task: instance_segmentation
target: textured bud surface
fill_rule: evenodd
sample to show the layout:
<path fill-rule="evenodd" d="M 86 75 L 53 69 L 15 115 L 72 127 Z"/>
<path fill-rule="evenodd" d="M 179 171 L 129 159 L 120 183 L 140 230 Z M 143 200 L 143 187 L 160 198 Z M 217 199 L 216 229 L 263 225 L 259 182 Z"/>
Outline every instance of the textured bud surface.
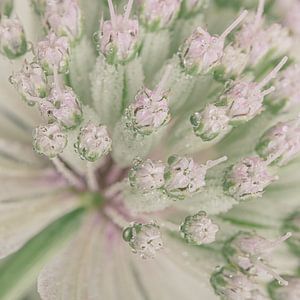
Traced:
<path fill-rule="evenodd" d="M 182 234 L 185 240 L 189 243 L 197 245 L 205 244 L 209 244 L 215 241 L 215 237 L 217 232 L 218 232 L 219 228 L 216 224 L 214 224 L 210 218 L 208 218 L 206 212 L 201 211 L 196 214 L 192 216 L 188 216 L 183 223 L 180 228 Z"/>
<path fill-rule="evenodd" d="M 33 137 L 33 143 L 35 151 L 39 153 L 49 157 L 50 158 L 55 158 L 58 154 L 62 153 L 67 144 L 67 136 L 61 131 L 60 127 L 56 124 L 49 124 L 51 125 L 40 126 L 36 128 Z"/>
<path fill-rule="evenodd" d="M 123 236 L 124 240 L 128 242 L 134 253 L 136 253 L 144 259 L 149 258 L 154 258 L 158 251 L 162 249 L 163 245 L 161 234 L 159 227 L 156 223 L 152 222 L 151 223 L 145 224 L 134 223 L 123 231 Z"/>

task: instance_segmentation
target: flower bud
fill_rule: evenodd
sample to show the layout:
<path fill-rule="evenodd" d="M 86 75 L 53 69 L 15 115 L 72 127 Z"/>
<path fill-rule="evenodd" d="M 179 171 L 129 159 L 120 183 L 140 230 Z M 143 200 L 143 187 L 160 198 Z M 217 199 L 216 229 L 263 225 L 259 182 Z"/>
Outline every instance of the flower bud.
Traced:
<path fill-rule="evenodd" d="M 165 182 L 164 177 L 165 165 L 161 161 L 153 162 L 149 159 L 145 161 L 138 160 L 134 162 L 134 166 L 131 170 L 129 174 L 130 185 L 147 193 L 153 190 L 162 188 Z"/>
<path fill-rule="evenodd" d="M 61 131 L 60 127 L 56 124 L 48 124 L 50 125 L 40 126 L 36 128 L 33 136 L 33 144 L 34 148 L 37 153 L 42 154 L 50 158 L 54 158 L 59 154 L 63 152 L 67 144 L 67 138 L 66 134 Z"/>
<path fill-rule="evenodd" d="M 176 17 L 179 11 L 180 7 L 180 0 L 164 0 L 166 1 L 158 0 L 143 0 L 141 3 L 140 21 L 151 31 L 154 31 L 170 26 Z"/>
<path fill-rule="evenodd" d="M 69 52 L 69 43 L 67 37 L 58 37 L 51 31 L 42 41 L 38 42 L 36 49 L 36 56 L 37 60 L 42 67 L 48 75 L 53 74 L 53 70 L 56 69 L 60 73 L 64 73 L 68 70 Z"/>
<path fill-rule="evenodd" d="M 81 123 L 82 119 L 82 110 L 79 102 L 76 95 L 72 89 L 68 87 L 61 91 L 61 90 L 56 87 L 53 87 L 50 92 L 50 94 L 48 98 L 44 100 L 40 103 L 40 110 L 43 116 L 50 122 L 56 121 L 63 127 L 67 129 L 72 129 L 76 127 Z"/>
<path fill-rule="evenodd" d="M 208 104 L 204 109 L 200 111 L 193 114 L 190 119 L 195 135 L 200 137 L 204 141 L 210 141 L 214 139 L 221 134 L 227 131 L 229 127 L 228 122 L 229 124 L 229 117 L 227 116 L 227 112 L 225 108 L 220 106 L 217 106 L 213 104 Z"/>
<path fill-rule="evenodd" d="M 112 141 L 109 136 L 107 130 L 106 126 L 102 125 L 96 125 L 91 122 L 89 122 L 86 126 L 82 127 L 79 134 L 77 143 L 75 144 L 75 148 L 83 159 L 93 162 L 108 154 L 111 150 Z"/>
<path fill-rule="evenodd" d="M 13 17 L 9 18 L 5 16 L 3 16 L 0 21 L 0 52 L 6 56 L 10 59 L 14 59 L 25 54 L 27 50 L 27 44 L 25 35 L 23 27 L 20 21 L 17 17 Z"/>
<path fill-rule="evenodd" d="M 272 182 L 278 178 L 270 174 L 267 163 L 259 157 L 254 156 L 245 158 L 229 168 L 225 175 L 224 186 L 224 191 L 233 197 L 239 200 L 242 200 L 253 197 L 261 197 L 266 187 Z"/>
<path fill-rule="evenodd" d="M 219 229 L 217 225 L 213 223 L 211 219 L 207 217 L 207 215 L 203 210 L 194 215 L 186 217 L 184 223 L 181 225 L 180 230 L 185 240 L 189 243 L 196 245 L 209 244 L 215 241 L 216 235 Z"/>
<path fill-rule="evenodd" d="M 48 0 L 45 10 L 45 21 L 50 28 L 54 31 L 57 36 L 67 36 L 71 42 L 78 39 L 80 37 L 82 29 L 82 25 L 81 12 L 77 0 Z"/>
<path fill-rule="evenodd" d="M 300 299 L 300 278 L 295 276 L 284 276 L 284 278 L 288 281 L 288 285 L 282 286 L 275 282 L 272 282 L 269 286 L 269 290 L 273 300 L 296 300 Z"/>
<path fill-rule="evenodd" d="M 263 159 L 267 159 L 271 157 L 277 157 L 276 164 L 280 166 L 287 164 L 291 160 L 300 152 L 300 120 L 298 119 L 285 122 L 281 122 L 266 131 L 260 139 L 256 147 L 256 151 Z"/>
<path fill-rule="evenodd" d="M 156 223 L 153 221 L 147 224 L 133 223 L 123 231 L 123 237 L 125 241 L 127 241 L 132 249 L 132 252 L 137 254 L 144 259 L 149 258 L 155 258 L 157 251 L 161 250 L 163 246 L 160 229 Z"/>
<path fill-rule="evenodd" d="M 124 16 L 120 15 L 116 15 L 113 6 L 112 1 L 108 0 L 110 9 L 111 20 L 102 22 L 100 30 L 100 49 L 102 53 L 106 58 L 108 63 L 115 64 L 121 62 L 125 62 L 133 58 L 136 54 L 138 50 L 139 46 L 139 24 L 137 20 L 133 20 L 129 19 L 129 15 L 131 10 L 133 0 L 129 0 Z"/>
<path fill-rule="evenodd" d="M 168 195 L 172 198 L 182 200 L 187 197 L 190 197 L 195 194 L 199 192 L 205 185 L 205 178 L 207 170 L 212 167 L 226 160 L 228 158 L 223 157 L 215 161 L 209 161 L 204 165 L 197 164 L 192 158 L 183 157 L 175 156 L 171 156 L 168 160 L 168 166 L 165 170 L 164 178 L 166 183 L 164 187 Z"/>
<path fill-rule="evenodd" d="M 288 285 L 287 281 L 280 277 L 274 270 L 269 267 L 265 258 L 272 251 L 290 237 L 292 233 L 288 233 L 281 237 L 273 241 L 268 240 L 263 237 L 251 233 L 245 232 L 240 232 L 226 243 L 223 251 L 225 256 L 229 262 L 236 266 L 240 268 L 243 273 L 253 276 L 257 276 L 263 279 L 267 279 L 268 280 L 272 278 L 276 279 L 279 283 L 283 285 Z"/>
<path fill-rule="evenodd" d="M 220 62 L 221 57 L 222 59 L 225 39 L 230 32 L 236 28 L 239 24 L 245 17 L 247 15 L 247 11 L 244 11 L 223 33 L 221 36 L 212 36 L 206 31 L 200 27 L 199 27 L 193 32 L 191 36 L 184 44 L 180 52 L 181 63 L 187 72 L 194 75 L 207 73 L 210 69 Z"/>
<path fill-rule="evenodd" d="M 258 300 L 263 298 L 257 297 L 260 293 L 258 286 L 247 276 L 234 268 L 230 266 L 221 268 L 223 269 L 214 273 L 211 278 L 211 283 L 217 295 L 221 296 L 225 300 Z"/>
<path fill-rule="evenodd" d="M 28 105 L 32 106 L 42 98 L 47 97 L 47 79 L 43 70 L 38 64 L 34 63 L 29 63 L 25 61 L 21 71 L 12 75 L 10 78 L 10 81 L 14 86 Z"/>
<path fill-rule="evenodd" d="M 149 135 L 158 130 L 163 126 L 170 120 L 170 116 L 167 98 L 163 93 L 158 90 L 151 91 L 151 90 L 145 88 L 138 93 L 135 98 L 135 102 L 133 103 L 127 108 L 125 113 L 128 120 L 128 126 L 133 128 L 137 132 L 143 135 Z"/>

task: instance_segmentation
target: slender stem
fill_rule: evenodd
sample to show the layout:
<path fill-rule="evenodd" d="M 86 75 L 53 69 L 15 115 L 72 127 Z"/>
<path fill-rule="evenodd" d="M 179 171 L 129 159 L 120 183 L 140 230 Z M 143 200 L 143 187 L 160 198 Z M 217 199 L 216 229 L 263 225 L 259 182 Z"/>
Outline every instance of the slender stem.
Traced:
<path fill-rule="evenodd" d="M 83 189 L 84 187 L 83 181 L 69 169 L 66 166 L 60 159 L 59 157 L 54 157 L 56 158 L 52 158 L 51 160 L 55 166 L 58 172 L 63 175 L 66 180 L 73 186 L 79 189 Z"/>
<path fill-rule="evenodd" d="M 87 184 L 88 187 L 90 191 L 94 191 L 95 192 L 99 190 L 99 188 L 95 172 L 95 167 L 93 163 L 89 162 L 87 162 L 86 176 Z"/>

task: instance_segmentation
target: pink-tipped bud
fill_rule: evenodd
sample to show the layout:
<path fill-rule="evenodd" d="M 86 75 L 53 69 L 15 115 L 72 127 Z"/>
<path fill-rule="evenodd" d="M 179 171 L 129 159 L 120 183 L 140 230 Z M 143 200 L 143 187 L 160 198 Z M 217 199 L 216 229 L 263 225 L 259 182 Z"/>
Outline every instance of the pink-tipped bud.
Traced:
<path fill-rule="evenodd" d="M 68 70 L 69 52 L 70 51 L 69 46 L 68 37 L 60 37 L 56 36 L 54 32 L 50 32 L 42 41 L 38 42 L 35 50 L 36 58 L 39 63 L 47 74 L 53 74 L 54 68 L 60 73 L 64 73 Z"/>
<path fill-rule="evenodd" d="M 77 0 L 48 0 L 46 5 L 45 12 L 45 16 L 44 16 L 46 24 L 55 32 L 57 36 L 67 36 L 70 41 L 74 41 L 80 37 L 82 29 L 82 25 L 81 12 Z"/>
<path fill-rule="evenodd" d="M 23 27 L 20 21 L 17 17 L 10 17 L 2 16 L 0 22 L 0 53 L 6 56 L 10 59 L 14 59 L 20 56 L 25 54 L 27 50 L 27 44 L 25 35 Z"/>
<path fill-rule="evenodd" d="M 42 154 L 50 158 L 54 158 L 59 154 L 63 152 L 67 144 L 67 137 L 65 133 L 64 134 L 57 124 L 48 124 L 50 125 L 40 126 L 36 128 L 33 137 L 33 144 L 34 148 L 37 153 Z"/>

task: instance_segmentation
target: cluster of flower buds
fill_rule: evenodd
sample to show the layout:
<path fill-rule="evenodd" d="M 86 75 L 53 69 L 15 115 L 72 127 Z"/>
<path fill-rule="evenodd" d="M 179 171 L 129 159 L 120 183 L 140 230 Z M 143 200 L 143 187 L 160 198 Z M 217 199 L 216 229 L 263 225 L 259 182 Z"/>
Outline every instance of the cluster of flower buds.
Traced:
<path fill-rule="evenodd" d="M 33 135 L 33 144 L 34 148 L 37 153 L 42 154 L 50 158 L 54 158 L 59 154 L 63 152 L 67 144 L 67 136 L 61 129 L 57 124 L 48 124 L 50 125 L 45 125 L 37 127 Z"/>
<path fill-rule="evenodd" d="M 44 15 L 44 22 L 48 25 L 49 29 L 54 31 L 57 36 L 67 36 L 71 42 L 76 40 L 80 38 L 82 30 L 82 23 L 81 12 L 77 0 L 48 0 L 45 5 L 43 13 Z"/>
<path fill-rule="evenodd" d="M 108 134 L 107 129 L 105 125 L 96 125 L 90 121 L 88 124 L 81 128 L 80 131 L 77 142 L 76 141 L 75 147 L 82 159 L 87 160 L 93 162 L 108 154 L 111 150 L 112 141 Z"/>
<path fill-rule="evenodd" d="M 260 0 L 259 3 L 256 15 L 250 15 L 246 20 L 241 29 L 237 34 L 235 40 L 235 47 L 245 50 L 249 56 L 249 64 L 253 66 L 261 62 L 263 58 L 272 60 L 286 54 L 289 49 L 290 49 L 292 40 L 291 39 L 288 29 L 283 27 L 279 24 L 272 24 L 271 26 L 267 27 L 264 26 L 263 14 L 264 8 L 264 0 Z"/>
<path fill-rule="evenodd" d="M 162 188 L 164 186 L 165 182 L 164 178 L 165 166 L 161 161 L 153 162 L 149 159 L 143 162 L 143 161 L 137 158 L 134 162 L 133 167 L 129 173 L 129 178 L 131 186 L 132 186 L 146 193 L 155 190 Z"/>
<path fill-rule="evenodd" d="M 243 200 L 248 198 L 257 197 L 261 197 L 265 189 L 269 184 L 278 179 L 278 177 L 271 174 L 268 168 L 268 164 L 274 160 L 266 161 L 257 156 L 250 157 L 244 158 L 237 163 L 231 166 L 227 171 L 225 175 L 224 182 L 224 190 L 226 193 L 239 200 Z"/>
<path fill-rule="evenodd" d="M 172 24 L 176 17 L 180 9 L 181 4 L 180 0 L 164 0 L 166 1 L 158 0 L 145 0 L 141 1 L 140 10 L 140 19 L 142 24 L 150 31 L 155 31 L 167 27 Z"/>
<path fill-rule="evenodd" d="M 279 283 L 283 285 L 288 285 L 287 281 L 282 278 L 270 267 L 269 267 L 265 257 L 268 254 L 290 237 L 291 233 L 289 232 L 277 239 L 272 241 L 268 240 L 263 237 L 256 235 L 252 233 L 244 232 L 240 232 L 232 238 L 225 244 L 223 252 L 227 260 L 234 266 L 240 269 L 244 274 L 257 277 L 263 280 L 276 279 Z"/>
<path fill-rule="evenodd" d="M 144 88 L 136 95 L 135 100 L 125 111 L 126 121 L 127 126 L 131 128 L 136 132 L 143 135 L 149 135 L 158 130 L 169 122 L 170 118 L 170 114 L 169 110 L 168 101 L 163 90 L 162 92 L 159 85 L 154 91 Z"/>
<path fill-rule="evenodd" d="M 140 43 L 139 40 L 139 24 L 137 20 L 128 19 L 132 8 L 133 0 L 129 0 L 124 16 L 120 15 L 116 15 L 113 5 L 112 0 L 108 0 L 109 7 L 111 20 L 101 22 L 100 31 L 100 50 L 106 58 L 107 62 L 112 64 L 123 63 L 133 58 L 136 54 L 139 48 Z"/>
<path fill-rule="evenodd" d="M 15 16 L 8 17 L 4 15 L 0 19 L 0 53 L 4 55 L 10 59 L 14 59 L 23 55 L 27 52 L 27 43 L 25 35 L 24 29 L 19 19 Z"/>
<path fill-rule="evenodd" d="M 133 223 L 128 227 L 124 229 L 123 234 L 123 239 L 127 242 L 132 249 L 133 253 L 137 254 L 144 259 L 149 258 L 154 258 L 157 252 L 163 248 L 163 243 L 160 228 L 153 220 L 152 222 L 145 224 L 137 223 Z"/>
<path fill-rule="evenodd" d="M 134 166 L 129 173 L 130 185 L 146 193 L 156 190 L 160 190 L 166 194 L 171 198 L 175 200 L 181 200 L 191 196 L 199 192 L 205 185 L 205 178 L 207 170 L 227 160 L 227 157 L 223 157 L 214 161 L 209 161 L 205 164 L 198 164 L 191 158 L 175 156 L 169 157 L 167 165 L 159 161 L 157 162 L 153 162 L 149 159 L 144 162 L 137 159 Z"/>
<path fill-rule="evenodd" d="M 14 74 L 10 77 L 10 81 L 28 105 L 32 106 L 33 105 L 40 101 L 41 98 L 45 98 L 48 95 L 47 78 L 42 68 L 35 62 L 29 63 L 25 61 L 21 71 Z"/>
<path fill-rule="evenodd" d="M 225 300 L 264 300 L 263 295 L 260 289 L 256 283 L 251 280 L 248 276 L 239 271 L 235 268 L 230 266 L 226 266 L 217 271 L 212 275 L 211 279 L 211 283 L 217 295 L 221 296 Z"/>
<path fill-rule="evenodd" d="M 262 90 L 264 86 L 268 84 L 277 74 L 287 61 L 288 57 L 284 57 L 280 62 L 261 82 L 257 83 L 244 79 L 237 80 L 231 83 L 220 98 L 215 104 L 209 104 L 202 110 L 193 114 L 191 118 L 191 123 L 193 127 L 195 134 L 200 137 L 204 141 L 208 141 L 212 140 L 218 136 L 226 134 L 230 130 L 230 126 L 237 126 L 252 119 L 260 113 L 263 109 L 263 101 L 265 96 L 274 91 L 274 87 L 269 88 L 266 90 Z"/>
<path fill-rule="evenodd" d="M 218 225 L 214 224 L 204 211 L 201 211 L 196 214 L 191 216 L 186 217 L 183 223 L 180 228 L 183 237 L 188 243 L 196 245 L 209 244 L 215 241 L 216 237 L 216 233 L 217 233 L 219 229 Z"/>
<path fill-rule="evenodd" d="M 218 64 L 219 64 L 222 57 L 224 53 L 224 45 L 226 37 L 240 24 L 247 15 L 247 11 L 243 11 L 241 15 L 219 36 L 214 36 L 210 35 L 207 31 L 199 27 L 192 33 L 191 37 L 187 39 L 180 51 L 181 62 L 184 68 L 187 73 L 195 75 L 200 74 L 205 74 Z"/>
<path fill-rule="evenodd" d="M 283 285 L 278 284 L 277 282 L 273 282 L 269 285 L 269 289 L 268 289 L 273 300 L 296 300 L 300 299 L 300 277 L 292 276 L 284 276 L 284 278 L 288 281 L 288 285 L 283 286 Z"/>
<path fill-rule="evenodd" d="M 256 147 L 256 151 L 263 159 L 267 160 L 273 157 L 277 157 L 278 158 L 274 161 L 277 165 L 281 166 L 286 164 L 294 158 L 300 151 L 300 119 L 299 118 L 286 122 L 280 122 L 266 131 L 260 139 Z"/>

